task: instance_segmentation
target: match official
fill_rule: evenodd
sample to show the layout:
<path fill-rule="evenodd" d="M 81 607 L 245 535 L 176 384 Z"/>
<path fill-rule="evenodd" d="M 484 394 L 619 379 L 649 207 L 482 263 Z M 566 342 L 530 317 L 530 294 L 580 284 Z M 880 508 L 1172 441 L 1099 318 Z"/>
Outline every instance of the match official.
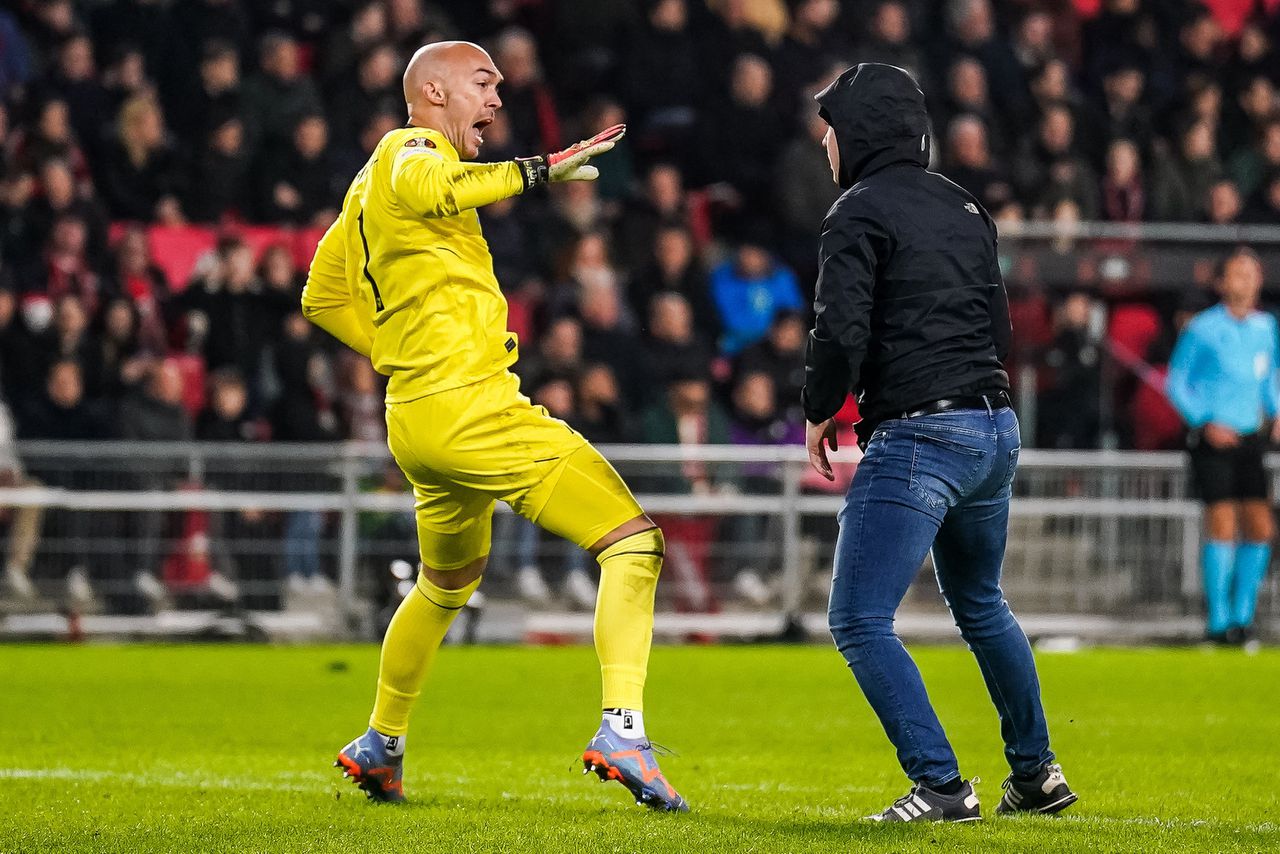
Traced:
<path fill-rule="evenodd" d="M 821 236 L 815 327 L 808 338 L 804 400 L 810 461 L 823 476 L 834 479 L 824 443 L 836 451 L 834 417 L 851 389 L 857 394 L 863 418 L 856 431 L 864 452 L 841 512 L 829 611 L 833 638 L 882 724 L 913 787 L 874 821 L 979 821 L 979 799 L 965 778 L 930 702 L 917 667 L 893 630 L 895 612 L 931 547 L 939 587 L 981 671 L 999 715 L 1010 770 L 998 812 L 1057 812 L 1076 800 L 1052 754 L 1031 645 L 1004 600 L 1000 585 L 1011 490 L 1021 441 L 1002 363 L 1011 339 L 1008 304 L 998 264 L 994 223 L 973 196 L 938 174 L 928 172 L 928 128 L 924 95 L 910 75 L 898 67 L 866 62 L 848 70 L 816 98 L 829 129 L 824 139 L 834 178 L 845 191 L 828 213 Z"/>
<path fill-rule="evenodd" d="M 1179 337 L 1171 359 L 1166 388 L 1168 395 L 1190 429 L 1189 444 L 1194 484 L 1205 509 L 1206 540 L 1202 552 L 1202 569 L 1207 612 L 1207 637 L 1217 643 L 1245 643 L 1251 639 L 1257 596 L 1269 564 L 1274 527 L 1263 458 L 1268 437 L 1267 422 L 1271 421 L 1270 438 L 1280 439 L 1277 324 L 1274 316 L 1256 309 L 1263 279 L 1261 263 L 1252 250 L 1238 249 L 1224 260 L 1217 274 L 1221 303 L 1193 317 Z"/>

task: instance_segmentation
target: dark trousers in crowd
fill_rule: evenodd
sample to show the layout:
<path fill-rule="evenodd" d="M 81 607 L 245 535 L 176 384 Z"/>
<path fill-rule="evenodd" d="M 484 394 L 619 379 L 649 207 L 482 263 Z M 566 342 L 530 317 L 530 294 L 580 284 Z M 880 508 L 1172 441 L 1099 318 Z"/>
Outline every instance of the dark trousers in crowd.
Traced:
<path fill-rule="evenodd" d="M 957 758 L 929 701 L 919 670 L 892 628 L 895 613 L 931 546 L 939 587 L 965 640 L 974 654 L 999 715 L 1006 756 L 1014 773 L 1031 775 L 1053 759 L 1031 647 L 1003 597 L 999 583 L 1007 536 L 1010 493 L 1020 445 L 1017 418 L 1010 408 L 958 411 L 883 422 L 872 436 L 841 511 L 829 613 L 832 636 L 897 751 L 899 761 L 910 780 L 930 786 L 944 785 L 959 776 Z"/>

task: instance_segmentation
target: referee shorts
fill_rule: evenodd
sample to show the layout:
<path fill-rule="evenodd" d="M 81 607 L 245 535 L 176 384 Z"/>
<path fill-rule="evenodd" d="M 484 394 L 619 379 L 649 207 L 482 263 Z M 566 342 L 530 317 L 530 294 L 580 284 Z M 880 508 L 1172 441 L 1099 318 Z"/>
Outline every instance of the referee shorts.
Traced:
<path fill-rule="evenodd" d="M 1264 467 L 1265 437 L 1261 432 L 1241 436 L 1240 444 L 1233 448 L 1215 448 L 1205 441 L 1201 433 L 1197 432 L 1190 437 L 1190 458 L 1194 485 L 1199 499 L 1206 504 L 1228 501 L 1269 500 L 1268 478 Z"/>
<path fill-rule="evenodd" d="M 505 370 L 477 383 L 428 395 L 409 402 L 387 404 L 388 446 L 413 488 L 421 559 L 424 566 L 437 570 L 456 570 L 490 553 L 494 501 L 503 500 L 522 516 L 586 549 L 618 526 L 644 513 L 615 469 L 580 434 L 519 392 L 519 378 Z"/>

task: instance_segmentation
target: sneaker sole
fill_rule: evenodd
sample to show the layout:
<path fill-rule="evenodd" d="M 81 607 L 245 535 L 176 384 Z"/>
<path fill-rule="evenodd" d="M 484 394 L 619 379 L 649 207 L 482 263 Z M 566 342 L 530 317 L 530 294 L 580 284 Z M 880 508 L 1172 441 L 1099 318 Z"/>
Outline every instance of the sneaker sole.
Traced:
<path fill-rule="evenodd" d="M 1028 809 L 1006 808 L 1003 801 L 997 808 L 997 813 L 1003 815 L 1009 815 L 1021 813 L 1047 815 L 1055 814 L 1067 808 L 1079 800 L 1079 796 L 1074 792 L 1036 809 Z"/>
<path fill-rule="evenodd" d="M 391 783 L 393 770 L 386 767 L 370 769 L 367 773 L 352 759 L 340 753 L 333 765 L 344 770 L 344 776 L 352 780 L 363 791 L 370 800 L 388 803 L 399 803 L 405 801 L 401 783 Z"/>
<path fill-rule="evenodd" d="M 636 799 L 636 803 L 656 811 L 671 812 L 689 812 L 687 801 L 675 806 L 657 797 L 650 795 L 642 790 L 634 790 L 620 769 L 608 762 L 607 758 L 601 752 L 590 750 L 583 753 L 584 773 L 594 773 L 601 781 L 616 780 Z"/>

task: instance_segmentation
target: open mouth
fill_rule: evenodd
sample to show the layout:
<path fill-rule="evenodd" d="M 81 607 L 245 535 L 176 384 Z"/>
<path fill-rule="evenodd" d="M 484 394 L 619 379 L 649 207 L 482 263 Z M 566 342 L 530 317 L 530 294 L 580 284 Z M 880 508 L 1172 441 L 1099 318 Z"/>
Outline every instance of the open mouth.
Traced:
<path fill-rule="evenodd" d="M 472 124 L 472 128 L 478 145 L 483 143 L 483 134 L 486 128 L 494 121 L 493 117 L 488 117 L 479 120 Z"/>

